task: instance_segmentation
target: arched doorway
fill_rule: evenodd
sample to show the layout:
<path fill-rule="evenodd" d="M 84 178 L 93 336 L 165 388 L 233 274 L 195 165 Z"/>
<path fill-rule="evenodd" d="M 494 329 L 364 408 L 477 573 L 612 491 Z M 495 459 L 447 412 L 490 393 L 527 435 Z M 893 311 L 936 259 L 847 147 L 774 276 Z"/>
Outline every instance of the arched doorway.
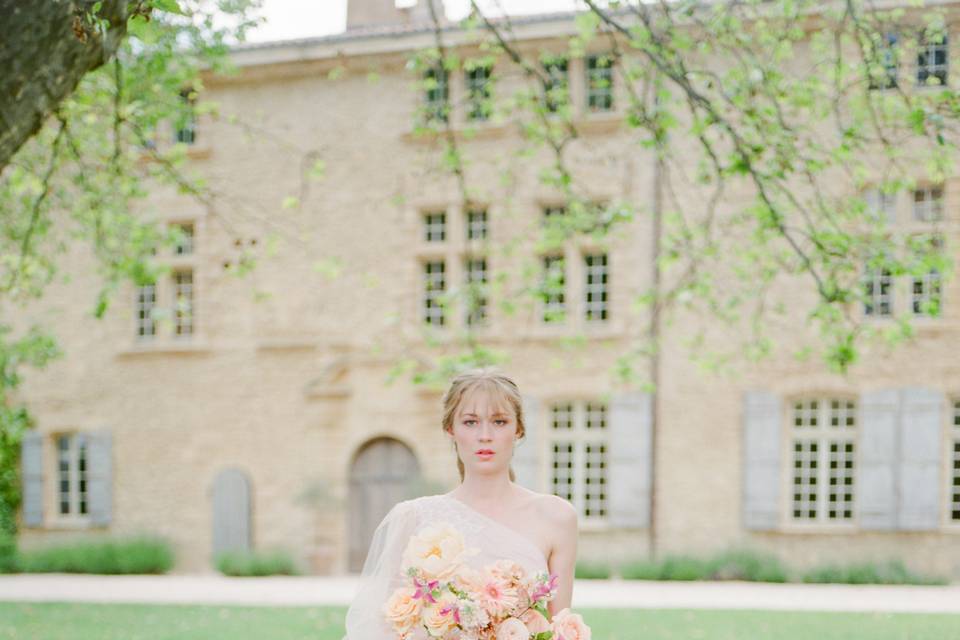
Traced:
<path fill-rule="evenodd" d="M 390 438 L 378 438 L 363 445 L 355 457 L 350 470 L 349 489 L 350 493 L 349 508 L 349 538 L 350 542 L 348 564 L 351 571 L 361 571 L 375 529 L 386 514 L 396 503 L 409 497 L 420 474 L 419 464 L 412 450 L 400 441 Z"/>
<path fill-rule="evenodd" d="M 214 559 L 220 552 L 236 550 L 250 550 L 252 545 L 251 522 L 251 484 L 247 475 L 239 469 L 229 468 L 220 471 L 214 479 L 212 490 L 212 550 Z"/>

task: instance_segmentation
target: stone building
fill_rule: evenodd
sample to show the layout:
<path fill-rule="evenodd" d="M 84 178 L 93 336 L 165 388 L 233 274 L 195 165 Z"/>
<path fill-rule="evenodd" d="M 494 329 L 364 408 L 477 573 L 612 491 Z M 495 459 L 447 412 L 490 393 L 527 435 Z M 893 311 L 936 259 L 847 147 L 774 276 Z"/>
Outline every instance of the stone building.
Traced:
<path fill-rule="evenodd" d="M 440 432 L 440 392 L 410 382 L 409 369 L 456 351 L 466 331 L 510 358 L 503 366 L 524 390 L 529 434 L 513 463 L 521 483 L 570 498 L 581 514 L 580 558 L 617 561 L 657 553 L 706 553 L 736 545 L 771 551 L 798 568 L 829 561 L 904 559 L 914 570 L 960 574 L 960 289 L 935 274 L 918 284 L 877 273 L 868 310 L 879 324 L 916 309 L 917 337 L 892 353 L 870 351 L 848 376 L 826 372 L 822 363 L 777 356 L 738 375 L 714 375 L 691 360 L 687 338 L 710 320 L 681 313 L 662 329 L 658 360 L 647 363 L 657 392 L 619 387 L 610 371 L 617 358 L 649 331 L 650 317 L 632 301 L 653 279 L 653 217 L 639 214 L 602 241 L 580 236 L 545 254 L 536 241 L 544 218 L 563 211 L 558 192 L 538 180 L 547 155 L 524 156 L 516 125 L 498 113 L 477 116 L 470 98 L 490 77 L 472 68 L 438 74 L 425 93 L 408 64 L 413 53 L 435 44 L 423 6 L 397 9 L 390 0 L 350 0 L 348 31 L 336 36 L 242 47 L 234 52 L 239 75 L 206 78 L 203 96 L 220 104 L 221 118 L 203 117 L 175 134 L 219 196 L 208 206 L 164 188 L 153 191 L 146 209 L 183 232 L 177 250 L 159 257 L 171 271 L 154 285 L 124 291 L 104 321 L 88 313 L 99 283 L 89 257 L 79 249 L 65 257 L 72 275 L 29 313 L 60 335 L 66 355 L 41 374 L 31 374 L 23 392 L 39 427 L 24 442 L 22 544 L 34 545 L 73 536 L 151 532 L 174 541 L 180 571 L 209 571 L 216 550 L 284 547 L 310 572 L 339 573 L 358 568 L 373 528 L 392 503 L 408 495 L 450 490 L 457 478 L 453 453 Z M 568 151 L 571 168 L 597 201 L 650 204 L 657 188 L 656 164 L 624 124 L 625 86 L 606 64 L 602 39 L 579 57 L 562 55 L 576 26 L 570 13 L 517 19 L 513 28 L 522 51 L 558 54 L 548 71 L 567 86 L 580 136 Z M 937 225 L 949 249 L 957 242 L 960 181 L 953 179 L 883 203 L 893 223 L 909 232 Z M 458 183 L 440 164 L 442 135 L 419 135 L 416 121 L 425 106 L 449 106 L 451 129 L 469 158 L 468 181 L 476 193 L 468 207 Z M 439 297 L 485 282 L 485 297 L 472 313 L 439 305 Z M 774 328 L 774 337 L 789 346 L 813 333 L 799 313 Z M 523 86 L 522 74 L 497 61 L 495 97 Z M 554 275 L 543 303 L 515 296 L 545 273 Z M 776 296 L 802 310 L 811 298 L 800 284 L 785 284 Z M 466 58 L 476 45 L 452 26 L 443 35 Z M 924 317 L 922 301 L 936 291 L 943 301 L 940 317 Z M 322 178 L 301 180 L 318 159 L 324 164 Z M 953 38 L 929 57 L 932 66 Z"/>

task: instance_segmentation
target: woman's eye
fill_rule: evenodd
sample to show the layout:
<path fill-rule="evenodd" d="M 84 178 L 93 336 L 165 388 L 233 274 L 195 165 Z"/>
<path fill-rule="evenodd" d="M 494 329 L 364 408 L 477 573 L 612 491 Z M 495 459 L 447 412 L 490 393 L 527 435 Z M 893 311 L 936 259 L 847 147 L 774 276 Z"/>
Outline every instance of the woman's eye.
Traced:
<path fill-rule="evenodd" d="M 507 422 L 508 421 L 500 419 L 502 420 L 498 420 L 496 421 L 500 424 L 507 424 Z"/>
<path fill-rule="evenodd" d="M 466 425 L 470 425 L 476 422 L 475 420 L 469 419 L 463 422 Z"/>

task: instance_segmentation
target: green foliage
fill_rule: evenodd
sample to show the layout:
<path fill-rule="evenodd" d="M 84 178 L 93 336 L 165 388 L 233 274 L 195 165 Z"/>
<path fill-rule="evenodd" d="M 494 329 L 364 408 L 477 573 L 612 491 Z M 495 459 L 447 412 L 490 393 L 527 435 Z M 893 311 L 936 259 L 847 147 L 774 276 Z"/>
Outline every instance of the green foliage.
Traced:
<path fill-rule="evenodd" d="M 822 565 L 806 571 L 802 574 L 801 581 L 808 583 L 878 584 L 900 584 L 939 585 L 948 584 L 949 580 L 941 576 L 926 575 L 916 574 L 908 570 L 901 560 L 892 560 L 884 563 L 830 564 Z"/>
<path fill-rule="evenodd" d="M 134 536 L 123 538 L 83 540 L 20 551 L 17 558 L 17 570 L 27 573 L 51 573 L 118 574 L 162 574 L 168 572 L 174 565 L 174 555 L 171 545 L 163 539 L 155 536 Z"/>
<path fill-rule="evenodd" d="M 294 561 L 288 552 L 278 549 L 265 551 L 232 551 L 219 554 L 215 559 L 215 565 L 218 571 L 229 576 L 248 577 L 278 575 L 298 575 L 299 571 Z"/>
<path fill-rule="evenodd" d="M 575 568 L 575 577 L 579 579 L 608 579 L 611 574 L 611 567 L 609 563 L 603 562 L 577 561 Z"/>

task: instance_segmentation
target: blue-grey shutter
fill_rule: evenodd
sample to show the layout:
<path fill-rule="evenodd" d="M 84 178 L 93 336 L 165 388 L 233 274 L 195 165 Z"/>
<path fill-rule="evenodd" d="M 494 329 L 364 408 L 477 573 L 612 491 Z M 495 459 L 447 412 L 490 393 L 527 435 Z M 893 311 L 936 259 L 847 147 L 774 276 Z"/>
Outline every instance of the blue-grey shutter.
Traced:
<path fill-rule="evenodd" d="M 885 389 L 864 393 L 861 398 L 859 444 L 859 457 L 856 476 L 858 521 L 861 528 L 871 530 L 891 530 L 897 527 L 897 466 L 900 424 L 900 391 L 893 389 Z"/>
<path fill-rule="evenodd" d="M 781 401 L 777 395 L 766 391 L 747 391 L 744 396 L 743 449 L 743 519 L 745 528 L 752 530 L 772 530 L 778 527 L 780 516 L 781 457 Z"/>
<path fill-rule="evenodd" d="M 243 551 L 252 549 L 251 504 L 251 487 L 247 475 L 239 469 L 225 469 L 216 476 L 213 485 L 212 551 L 215 558 L 221 552 L 238 550 Z"/>
<path fill-rule="evenodd" d="M 39 527 L 43 525 L 43 463 L 42 459 L 43 439 L 42 435 L 36 431 L 32 430 L 24 434 L 21 445 L 21 457 L 23 496 L 22 500 L 24 525 L 30 527 Z"/>
<path fill-rule="evenodd" d="M 608 447 L 609 470 L 607 488 L 609 507 L 609 520 L 612 526 L 630 528 L 649 527 L 652 478 L 652 394 L 641 392 L 633 392 L 613 396 L 610 404 L 608 423 L 609 434 Z"/>
<path fill-rule="evenodd" d="M 97 432 L 95 433 L 86 433 L 81 436 L 86 443 L 87 451 L 87 489 L 89 517 L 92 524 L 99 526 L 107 526 L 111 523 L 113 486 L 112 475 L 112 435 L 107 432 Z"/>
<path fill-rule="evenodd" d="M 944 398 L 940 391 L 924 388 L 906 388 L 901 391 L 902 402 L 900 432 L 899 505 L 898 514 L 899 528 L 906 530 L 932 530 L 939 528 L 940 514 L 940 497 L 941 437 L 942 433 L 941 414 Z"/>
<path fill-rule="evenodd" d="M 525 435 L 517 444 L 512 461 L 512 466 L 518 483 L 525 487 L 534 491 L 541 491 L 541 484 L 540 479 L 542 439 L 541 435 L 542 419 L 542 402 L 538 399 L 531 396 L 522 396 Z"/>

